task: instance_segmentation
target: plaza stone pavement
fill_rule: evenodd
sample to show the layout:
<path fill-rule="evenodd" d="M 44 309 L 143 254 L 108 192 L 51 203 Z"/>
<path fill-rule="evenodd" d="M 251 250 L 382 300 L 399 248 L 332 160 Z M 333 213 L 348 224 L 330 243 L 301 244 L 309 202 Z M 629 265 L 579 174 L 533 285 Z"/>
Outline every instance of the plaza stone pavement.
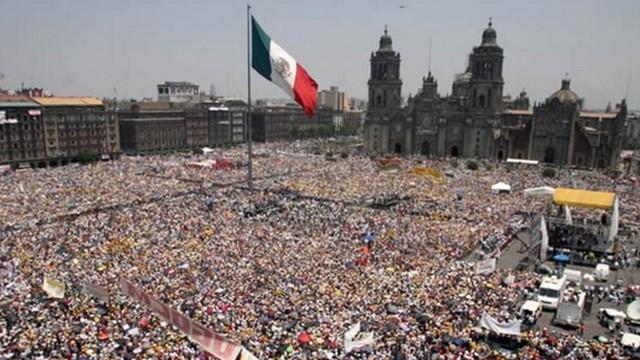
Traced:
<path fill-rule="evenodd" d="M 611 337 L 612 333 L 607 328 L 600 325 L 597 316 L 599 309 L 606 308 L 613 308 L 625 312 L 628 304 L 623 301 L 611 301 L 612 299 L 605 296 L 600 302 L 595 298 L 590 312 L 583 315 L 583 321 L 585 325 L 585 330 L 582 337 L 586 339 L 592 339 L 597 336 Z M 610 288 L 620 282 L 623 287 L 640 284 L 640 271 L 636 268 L 635 264 L 640 261 L 640 257 L 634 256 L 630 260 L 630 266 L 625 267 L 616 271 L 612 271 L 606 282 L 594 281 L 583 281 L 583 287 L 603 287 Z M 524 232 L 519 235 L 523 242 L 513 241 L 503 250 L 497 263 L 497 267 L 509 272 L 516 268 L 518 264 L 532 253 L 525 251 L 521 244 L 528 243 L 529 239 L 528 232 Z M 577 329 L 569 329 L 555 326 L 552 323 L 555 313 L 550 311 L 545 311 L 537 322 L 535 328 L 539 329 L 546 328 L 553 334 L 577 334 Z M 583 266 L 571 264 L 567 264 L 565 268 L 578 270 L 583 274 L 593 274 L 594 267 Z M 640 238 L 636 237 L 631 237 L 625 245 L 626 247 L 635 249 L 640 248 Z M 548 260 L 543 263 L 551 269 L 555 268 L 555 262 Z M 531 255 L 537 256 L 538 252 Z M 529 268 L 533 271 L 533 266 Z M 613 335 L 620 335 L 616 333 Z"/>
<path fill-rule="evenodd" d="M 125 278 L 209 329 L 242 344 L 258 358 L 315 359 L 473 359 L 485 352 L 477 325 L 483 312 L 501 321 L 512 320 L 523 297 L 537 287 L 538 277 L 530 272 L 508 271 L 516 277 L 512 285 L 502 284 L 507 271 L 500 269 L 490 275 L 476 275 L 474 264 L 462 260 L 478 246 L 492 248 L 509 244 L 514 212 L 538 210 L 543 204 L 524 198 L 518 190 L 536 186 L 576 186 L 620 192 L 622 221 L 637 218 L 640 199 L 635 179 L 613 180 L 599 173 L 561 171 L 557 179 L 542 179 L 540 168 L 513 168 L 491 163 L 475 172 L 452 166 L 450 160 L 403 159 L 404 169 L 395 174 L 379 172 L 369 158 L 354 156 L 331 162 L 285 143 L 256 147 L 263 155 L 254 159 L 257 191 L 250 192 L 240 185 L 246 169 L 212 170 L 185 166 L 204 157 L 161 156 L 125 157 L 119 161 L 14 174 L 0 180 L 0 358 L 103 358 L 209 358 L 198 346 L 140 304 L 126 297 L 118 288 L 118 279 Z M 518 355 L 524 359 L 572 357 L 588 359 L 620 358 L 618 346 L 602 347 L 574 334 L 551 335 L 542 331 L 531 331 Z M 362 331 L 374 333 L 374 343 L 359 350 L 345 353 L 344 333 L 360 322 Z M 455 177 L 440 181 L 405 171 L 419 161 L 424 166 L 450 171 Z M 375 209 L 358 205 L 366 198 L 407 197 L 391 209 Z M 49 298 L 41 288 L 44 277 L 57 279 L 66 285 L 63 299 Z M 107 289 L 110 301 L 104 303 L 82 290 L 85 282 Z M 495 195 L 488 190 L 497 180 L 509 183 L 515 190 L 513 194 Z M 245 155 L 240 148 L 211 154 L 241 162 Z"/>

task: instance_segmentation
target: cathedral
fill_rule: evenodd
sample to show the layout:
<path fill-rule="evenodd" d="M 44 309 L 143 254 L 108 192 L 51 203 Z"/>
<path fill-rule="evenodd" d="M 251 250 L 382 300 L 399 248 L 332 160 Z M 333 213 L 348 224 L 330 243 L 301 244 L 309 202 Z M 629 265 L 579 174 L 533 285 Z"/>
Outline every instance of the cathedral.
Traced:
<path fill-rule="evenodd" d="M 509 158 L 536 160 L 550 164 L 605 168 L 617 166 L 626 124 L 627 107 L 624 99 L 613 108 L 609 106 L 605 112 L 596 112 L 583 109 L 583 101 L 571 88 L 569 79 L 562 79 L 560 88 L 542 102 L 531 105 L 524 90 L 515 99 L 503 94 L 504 81 L 502 71 L 505 54 L 497 42 L 497 33 L 490 21 L 488 27 L 483 31 L 481 44 L 472 49 L 465 72 L 456 76 L 449 96 L 441 96 L 438 92 L 438 83 L 430 71 L 423 79 L 422 88 L 403 105 L 400 71 L 400 54 L 393 49 L 392 40 L 386 28 L 379 41 L 379 49 L 371 54 L 368 87 L 368 110 L 363 131 L 365 151 L 373 153 L 419 154 L 438 157 L 488 158 L 502 160 Z"/>

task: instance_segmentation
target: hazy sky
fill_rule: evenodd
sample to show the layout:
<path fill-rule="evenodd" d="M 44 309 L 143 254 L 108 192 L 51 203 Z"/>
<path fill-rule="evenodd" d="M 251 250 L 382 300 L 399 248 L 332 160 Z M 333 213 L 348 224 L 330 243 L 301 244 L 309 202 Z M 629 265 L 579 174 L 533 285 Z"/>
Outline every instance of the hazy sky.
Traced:
<path fill-rule="evenodd" d="M 432 38 L 432 72 L 438 81 L 440 94 L 449 93 L 454 74 L 464 71 L 467 57 L 473 46 L 479 45 L 482 32 L 491 16 L 505 55 L 504 70 L 505 94 L 517 95 L 524 87 L 533 101 L 541 101 L 558 88 L 566 71 L 572 80 L 572 87 L 590 108 L 600 108 L 624 98 L 628 88 L 628 102 L 632 108 L 640 108 L 640 22 L 640 1 L 543 0 L 537 1 L 491 1 L 363 0 L 341 1 L 265 0 L 252 2 L 254 14 L 267 33 L 302 64 L 324 89 L 335 84 L 352 96 L 365 98 L 370 52 L 376 49 L 385 24 L 402 59 L 403 95 L 415 94 L 427 69 L 428 41 Z M 156 97 L 156 84 L 167 80 L 196 82 L 205 92 L 213 82 L 219 95 L 246 97 L 246 1 L 91 0 L 0 0 L 0 70 L 5 76 L 0 85 L 5 88 L 17 88 L 22 81 L 27 86 L 45 87 L 60 95 L 113 96 L 115 87 L 118 97 Z M 253 72 L 253 97 L 285 97 L 279 89 Z"/>

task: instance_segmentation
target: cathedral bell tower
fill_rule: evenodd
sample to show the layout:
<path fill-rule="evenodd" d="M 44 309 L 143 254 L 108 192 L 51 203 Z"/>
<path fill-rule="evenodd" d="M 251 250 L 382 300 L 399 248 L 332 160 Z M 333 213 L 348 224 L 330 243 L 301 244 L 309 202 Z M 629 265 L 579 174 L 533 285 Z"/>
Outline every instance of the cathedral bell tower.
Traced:
<path fill-rule="evenodd" d="M 503 58 L 503 49 L 497 45 L 497 34 L 490 19 L 488 26 L 483 32 L 481 45 L 473 48 L 473 51 L 469 58 L 469 64 L 471 75 L 469 93 L 469 104 L 472 108 L 479 109 L 484 109 L 491 112 L 499 111 L 502 105 L 502 98 L 504 81 L 502 76 Z"/>
<path fill-rule="evenodd" d="M 402 82 L 400 78 L 400 54 L 394 51 L 392 47 L 392 40 L 385 25 L 384 33 L 381 37 L 379 43 L 379 48 L 376 52 L 371 54 L 370 63 L 371 71 L 368 83 L 369 89 L 369 111 L 378 111 L 399 110 L 401 107 L 401 90 Z"/>
<path fill-rule="evenodd" d="M 382 153 L 390 152 L 390 145 L 392 130 L 392 119 L 400 113 L 402 105 L 401 92 L 402 82 L 400 78 L 400 54 L 394 51 L 392 45 L 392 40 L 385 25 L 384 34 L 380 37 L 378 50 L 371 53 L 370 62 L 370 77 L 368 81 L 368 109 L 363 131 L 365 147 L 366 151 Z M 395 152 L 399 150 L 396 145 Z"/>

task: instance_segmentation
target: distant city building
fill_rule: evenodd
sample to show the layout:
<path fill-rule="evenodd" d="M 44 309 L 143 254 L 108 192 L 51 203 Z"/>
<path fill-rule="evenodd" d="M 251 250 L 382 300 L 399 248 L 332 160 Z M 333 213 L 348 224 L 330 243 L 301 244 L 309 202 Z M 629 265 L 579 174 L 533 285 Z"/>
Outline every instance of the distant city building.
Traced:
<path fill-rule="evenodd" d="M 200 103 L 186 104 L 163 102 L 144 102 L 124 104 L 119 112 L 122 146 L 122 151 L 133 152 L 154 152 L 184 149 L 195 149 L 207 146 L 213 147 L 241 143 L 246 139 L 245 129 L 246 109 L 246 103 L 239 107 L 232 101 L 227 104 L 223 102 L 219 103 Z"/>
<path fill-rule="evenodd" d="M 118 115 L 120 123 L 120 134 L 122 150 L 128 152 L 156 152 L 166 150 L 172 150 L 186 148 L 184 109 L 174 109 L 171 103 L 167 102 L 139 102 L 130 104 L 129 107 L 123 106 L 119 110 Z"/>
<path fill-rule="evenodd" d="M 0 95 L 0 164 L 10 164 L 16 167 L 23 164 L 33 167 L 40 165 L 41 167 L 46 166 L 47 159 L 45 145 L 42 118 L 42 110 L 39 104 L 35 103 L 25 96 L 14 96 Z"/>
<path fill-rule="evenodd" d="M 403 106 L 401 93 L 402 83 L 400 76 L 400 54 L 394 51 L 391 38 L 386 29 L 380 39 L 378 51 L 371 53 L 368 110 L 363 132 L 366 151 L 382 153 L 419 154 L 445 157 L 492 158 L 502 160 L 510 157 L 532 159 L 554 164 L 593 167 L 617 167 L 624 135 L 627 110 L 624 99 L 614 110 L 607 112 L 594 112 L 583 109 L 583 102 L 571 88 L 569 79 L 562 80 L 561 88 L 541 103 L 534 105 L 533 111 L 529 110 L 529 99 L 524 91 L 514 100 L 503 96 L 503 49 L 497 45 L 497 33 L 490 22 L 482 35 L 482 43 L 471 50 L 466 71 L 455 77 L 450 96 L 442 97 L 437 92 L 438 83 L 430 72 L 423 79 L 422 87 L 416 96 L 407 98 L 407 105 Z"/>
<path fill-rule="evenodd" d="M 65 164 L 76 159 L 79 154 L 86 153 L 110 157 L 117 156 L 120 151 L 120 142 L 117 116 L 113 111 L 109 111 L 101 100 L 91 97 L 33 97 L 33 101 L 41 106 L 44 132 L 44 140 L 47 158 L 51 166 Z"/>
<path fill-rule="evenodd" d="M 625 149 L 633 149 L 640 150 L 640 113 L 636 112 L 628 114 L 627 121 L 627 130 L 625 138 Z"/>
<path fill-rule="evenodd" d="M 335 111 L 343 111 L 348 109 L 348 103 L 346 106 L 345 103 L 348 99 L 345 95 L 345 93 L 339 91 L 337 86 L 331 86 L 329 90 L 322 90 L 318 92 L 318 107 L 325 107 Z"/>
<path fill-rule="evenodd" d="M 199 101 L 200 97 L 199 86 L 188 82 L 174 82 L 169 81 L 157 85 L 158 97 L 158 102 L 170 102 L 179 103 L 184 102 Z"/>
<path fill-rule="evenodd" d="M 366 111 L 367 109 L 367 101 L 365 100 L 360 99 L 352 97 L 348 99 L 348 111 Z"/>
<path fill-rule="evenodd" d="M 334 121 L 334 113 L 331 109 L 323 108 L 318 109 L 315 117 L 310 119 L 297 104 L 290 106 L 272 106 L 256 107 L 252 112 L 252 139 L 257 142 L 264 142 L 287 141 L 308 137 L 312 137 L 321 136 L 323 131 L 330 132 L 335 128 Z"/>

